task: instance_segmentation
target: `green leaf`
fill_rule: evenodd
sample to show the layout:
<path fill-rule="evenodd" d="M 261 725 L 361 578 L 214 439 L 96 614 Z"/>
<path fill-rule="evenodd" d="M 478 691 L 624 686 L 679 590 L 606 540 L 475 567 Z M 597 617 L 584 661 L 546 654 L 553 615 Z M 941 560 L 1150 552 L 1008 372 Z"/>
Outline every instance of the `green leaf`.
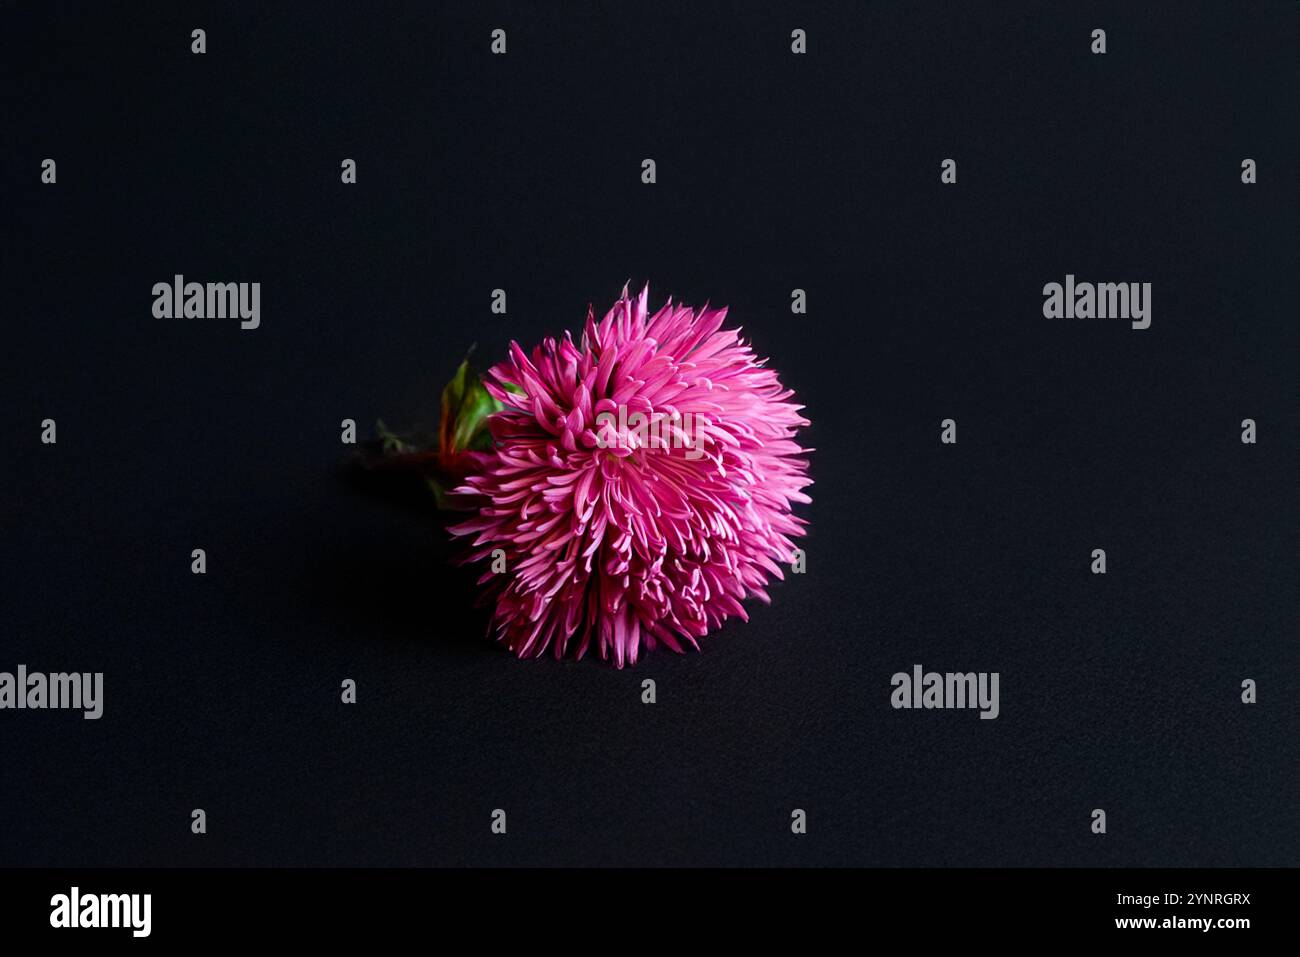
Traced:
<path fill-rule="evenodd" d="M 492 397 L 466 359 L 462 361 L 455 375 L 442 392 L 442 416 L 439 433 L 441 453 L 448 455 L 471 449 L 480 450 L 491 447 L 491 437 L 487 429 L 487 418 L 504 407 Z"/>
<path fill-rule="evenodd" d="M 383 420 L 378 420 L 376 424 L 378 434 L 380 438 L 383 452 L 388 453 L 406 453 L 411 447 L 388 429 Z"/>

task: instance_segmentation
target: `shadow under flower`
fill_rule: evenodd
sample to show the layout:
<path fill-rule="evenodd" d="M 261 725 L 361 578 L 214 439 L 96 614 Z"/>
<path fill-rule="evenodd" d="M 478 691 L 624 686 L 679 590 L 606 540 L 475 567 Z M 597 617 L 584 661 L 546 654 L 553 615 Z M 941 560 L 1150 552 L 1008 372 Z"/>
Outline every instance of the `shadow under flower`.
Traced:
<path fill-rule="evenodd" d="M 305 596 L 315 608 L 326 610 L 330 618 L 339 620 L 364 640 L 435 642 L 448 647 L 476 653 L 503 653 L 487 636 L 489 611 L 474 604 L 480 569 L 458 565 L 455 560 L 464 550 L 446 531 L 446 523 L 456 515 L 439 512 L 428 487 L 417 474 L 377 475 L 357 465 L 348 465 L 338 477 L 350 491 L 403 512 L 406 528 L 394 531 L 392 523 L 376 523 L 373 532 L 352 535 L 344 547 L 321 554 L 309 561 Z"/>

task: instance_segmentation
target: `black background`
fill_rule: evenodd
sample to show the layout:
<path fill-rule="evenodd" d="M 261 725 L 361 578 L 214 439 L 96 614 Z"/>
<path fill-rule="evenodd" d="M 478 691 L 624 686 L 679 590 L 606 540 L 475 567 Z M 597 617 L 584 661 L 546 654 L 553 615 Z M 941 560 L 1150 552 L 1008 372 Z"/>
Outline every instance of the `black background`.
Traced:
<path fill-rule="evenodd" d="M 1297 865 L 1297 782 L 1297 211 L 1300 207 L 1300 4 L 1109 4 L 319 4 L 5 5 L 0 13 L 3 78 L 3 571 L 0 670 L 104 671 L 106 714 L 96 723 L 71 712 L 0 712 L 0 865 L 390 864 Z M 687 657 L 660 651 L 623 673 L 598 662 L 517 661 L 490 643 L 435 514 L 364 495 L 340 476 L 339 420 L 431 426 L 440 389 L 471 342 L 490 361 L 608 307 L 626 280 L 697 303 L 722 303 L 808 406 L 814 481 L 807 568 Z M 889 708 L 889 675 L 913 666 L 1001 673 L 1001 717 Z M 1083 281 L 1151 281 L 1154 324 L 1043 319 L 1041 288 L 1070 272 Z M 151 286 L 179 272 L 196 281 L 261 281 L 263 324 L 153 318 Z M 958 420 L 958 446 L 939 444 L 940 419 Z M 489 32 L 509 30 L 509 54 L 489 55 Z M 942 158 L 958 159 L 959 184 L 939 184 Z M 508 316 L 489 314 L 492 288 L 508 290 Z M 58 445 L 39 444 L 42 418 L 58 419 Z M 792 288 L 808 290 L 809 315 L 790 315 Z M 1108 550 L 1109 574 L 1088 573 L 1092 548 Z M 58 160 L 58 185 L 39 184 L 42 158 Z M 359 704 L 339 704 L 342 678 L 359 682 Z M 491 809 L 508 810 L 509 834 L 489 833 Z M 358 185 L 339 183 L 342 158 L 357 159 Z M 1259 421 L 1259 444 L 1240 443 L 1242 418 Z M 1090 834 L 1092 808 L 1106 808 L 1110 833 Z M 1092 28 L 1108 30 L 1108 54 L 1089 53 Z M 789 53 L 794 27 L 808 30 L 808 55 Z M 1259 162 L 1258 185 L 1240 183 L 1242 158 Z M 208 551 L 208 575 L 190 575 L 194 547 Z M 1258 705 L 1239 702 L 1244 677 L 1259 682 Z M 809 812 L 806 837 L 788 829 L 794 807 Z M 640 704 L 642 679 L 658 682 L 658 704 Z M 207 55 L 190 54 L 193 28 L 207 30 Z M 639 182 L 644 157 L 657 160 L 658 184 Z M 207 810 L 209 834 L 189 832 L 196 807 Z"/>

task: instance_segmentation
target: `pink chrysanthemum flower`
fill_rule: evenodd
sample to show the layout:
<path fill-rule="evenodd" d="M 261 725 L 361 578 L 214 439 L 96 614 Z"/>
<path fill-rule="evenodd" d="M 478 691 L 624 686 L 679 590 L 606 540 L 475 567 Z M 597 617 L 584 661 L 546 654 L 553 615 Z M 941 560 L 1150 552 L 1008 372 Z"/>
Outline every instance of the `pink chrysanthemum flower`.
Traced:
<path fill-rule="evenodd" d="M 740 339 L 738 329 L 721 329 L 727 309 L 694 309 L 671 303 L 647 317 L 648 287 L 632 302 L 625 287 L 620 299 L 599 323 L 590 309 L 581 341 L 547 339 L 529 355 L 513 342 L 508 360 L 490 369 L 484 385 L 506 407 L 488 421 L 496 448 L 475 458 L 475 465 L 455 495 L 478 514 L 450 530 L 457 536 L 475 536 L 467 562 L 505 554 L 505 569 L 482 575 L 498 639 L 519 657 L 584 655 L 594 641 L 599 655 L 621 668 L 661 642 L 678 653 L 732 615 L 748 620 L 742 601 L 752 596 L 768 601 L 765 585 L 796 552 L 791 537 L 803 534 L 804 521 L 791 513 L 791 504 L 811 501 L 801 490 L 811 484 L 796 432 L 808 424 L 777 377 Z"/>

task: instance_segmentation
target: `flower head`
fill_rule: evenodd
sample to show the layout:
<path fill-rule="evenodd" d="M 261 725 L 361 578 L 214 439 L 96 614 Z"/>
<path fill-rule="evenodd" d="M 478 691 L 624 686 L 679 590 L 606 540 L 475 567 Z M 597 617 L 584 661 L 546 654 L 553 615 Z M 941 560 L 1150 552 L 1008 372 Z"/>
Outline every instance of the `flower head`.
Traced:
<path fill-rule="evenodd" d="M 519 656 L 583 656 L 591 647 L 620 668 L 661 643 L 679 653 L 732 615 L 748 620 L 742 601 L 752 596 L 768 602 L 765 586 L 791 558 L 805 522 L 791 513 L 792 502 L 807 503 L 807 461 L 795 435 L 807 423 L 779 380 L 739 337 L 739 329 L 722 329 L 727 310 L 668 304 L 648 316 L 648 287 L 633 301 L 626 290 L 600 322 L 590 309 L 581 341 L 547 339 L 529 354 L 512 342 L 509 359 L 488 371 L 485 388 L 506 407 L 488 420 L 495 447 L 482 455 L 454 496 L 477 513 L 451 529 L 453 535 L 474 537 L 466 561 L 498 559 L 480 580 L 498 639 Z"/>

